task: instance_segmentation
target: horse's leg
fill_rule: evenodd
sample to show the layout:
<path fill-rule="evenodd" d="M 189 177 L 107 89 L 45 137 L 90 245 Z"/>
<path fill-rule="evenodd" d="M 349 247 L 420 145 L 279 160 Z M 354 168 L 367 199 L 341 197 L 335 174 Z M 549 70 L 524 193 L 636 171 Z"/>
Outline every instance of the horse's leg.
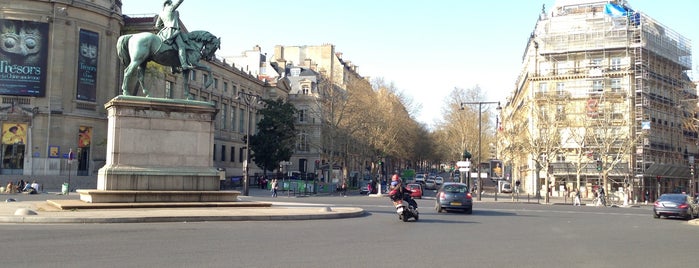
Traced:
<path fill-rule="evenodd" d="M 124 71 L 124 75 L 122 87 L 122 95 L 132 95 L 130 91 L 132 89 L 136 86 L 135 85 L 132 80 L 134 73 L 138 67 L 138 63 L 132 60 L 127 67 L 126 67 Z"/>
<path fill-rule="evenodd" d="M 208 72 L 207 79 L 207 81 L 205 81 L 204 89 L 206 89 L 209 87 L 210 87 L 213 82 L 212 70 L 211 69 L 209 66 L 197 62 L 193 64 L 197 70 L 198 69 Z"/>
<path fill-rule="evenodd" d="M 149 92 L 149 91 L 146 87 L 144 81 L 145 77 L 145 73 L 147 66 L 147 62 L 144 62 L 139 66 L 138 71 L 138 81 L 143 93 L 145 97 L 150 97 Z M 136 95 L 138 94 L 133 94 Z"/>
<path fill-rule="evenodd" d="M 190 72 L 192 72 L 188 69 L 189 70 L 183 70 L 182 75 L 183 73 L 183 81 L 184 79 L 183 88 L 184 96 L 186 100 L 192 100 L 193 98 L 193 97 L 190 92 L 189 87 L 189 80 Z"/>

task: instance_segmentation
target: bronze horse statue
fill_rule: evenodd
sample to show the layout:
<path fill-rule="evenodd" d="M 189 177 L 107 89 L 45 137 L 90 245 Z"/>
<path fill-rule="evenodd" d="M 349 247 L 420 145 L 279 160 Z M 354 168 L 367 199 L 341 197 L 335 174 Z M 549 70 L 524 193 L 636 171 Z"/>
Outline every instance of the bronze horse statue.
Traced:
<path fill-rule="evenodd" d="M 117 54 L 125 68 L 122 89 L 122 95 L 136 95 L 139 84 L 145 97 L 150 97 L 148 89 L 144 86 L 144 79 L 146 67 L 149 61 L 154 61 L 159 64 L 172 67 L 173 73 L 182 72 L 184 80 L 184 90 L 185 98 L 189 100 L 193 98 L 189 91 L 189 81 L 190 69 L 186 69 L 182 70 L 177 50 L 173 45 L 164 43 L 160 36 L 149 32 L 144 32 L 140 33 L 124 35 L 119 37 L 117 41 Z M 198 62 L 202 59 L 208 61 L 213 59 L 215 51 L 220 48 L 220 39 L 206 31 L 193 31 L 189 33 L 182 33 L 187 41 L 186 56 L 188 61 L 192 64 L 194 68 L 208 72 L 207 81 L 205 81 L 205 88 L 207 88 L 214 82 L 211 73 L 211 68 Z M 138 86 L 133 79 L 134 74 L 138 74 Z M 133 92 L 129 91 L 131 88 Z"/>

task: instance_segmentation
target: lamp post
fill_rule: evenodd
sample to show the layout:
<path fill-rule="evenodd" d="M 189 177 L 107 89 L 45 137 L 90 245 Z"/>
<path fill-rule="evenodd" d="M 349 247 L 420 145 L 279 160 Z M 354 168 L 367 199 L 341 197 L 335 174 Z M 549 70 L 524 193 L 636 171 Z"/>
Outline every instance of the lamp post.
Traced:
<path fill-rule="evenodd" d="M 477 162 L 476 162 L 478 175 L 477 200 L 481 202 L 482 196 L 481 198 L 482 187 L 481 168 L 480 161 L 481 163 L 481 158 L 482 150 L 481 152 L 482 134 L 482 106 L 485 104 L 496 104 L 498 105 L 496 109 L 499 111 L 502 109 L 499 102 L 463 102 L 460 104 L 462 111 L 465 105 L 473 105 L 478 104 L 478 132 L 479 130 L 478 138 L 478 149 Z"/>
<path fill-rule="evenodd" d="M 243 182 L 243 195 L 248 196 L 249 194 L 249 167 L 250 155 L 249 142 L 250 138 L 251 105 L 257 101 L 262 97 L 256 94 L 247 93 L 239 90 L 238 95 L 235 99 L 242 100 L 245 104 L 247 108 L 248 118 L 245 129 L 246 133 L 244 138 L 245 146 L 245 159 L 243 163 L 243 169 L 244 173 Z"/>

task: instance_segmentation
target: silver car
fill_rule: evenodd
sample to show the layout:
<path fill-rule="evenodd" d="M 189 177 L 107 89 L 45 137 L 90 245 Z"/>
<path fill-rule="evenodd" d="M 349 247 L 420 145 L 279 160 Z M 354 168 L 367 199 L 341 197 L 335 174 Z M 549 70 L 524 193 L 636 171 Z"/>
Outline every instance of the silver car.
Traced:
<path fill-rule="evenodd" d="M 688 220 L 694 218 L 699 217 L 699 205 L 696 199 L 685 194 L 677 193 L 673 194 L 669 193 L 667 194 L 662 194 L 658 200 L 654 204 L 653 211 L 653 215 L 655 218 L 675 216 L 684 218 Z"/>

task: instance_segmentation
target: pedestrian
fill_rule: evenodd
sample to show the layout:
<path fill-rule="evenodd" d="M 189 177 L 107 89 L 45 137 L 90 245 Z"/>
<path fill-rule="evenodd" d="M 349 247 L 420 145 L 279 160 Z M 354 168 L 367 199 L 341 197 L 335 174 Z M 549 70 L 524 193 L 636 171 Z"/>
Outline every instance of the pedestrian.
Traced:
<path fill-rule="evenodd" d="M 644 195 L 644 201 L 647 206 L 650 196 L 649 190 L 646 189 Z"/>
<path fill-rule="evenodd" d="M 575 191 L 574 202 L 574 206 L 581 206 L 581 194 L 579 189 L 576 189 Z"/>
<path fill-rule="evenodd" d="M 271 185 L 272 197 L 277 197 L 278 183 L 277 179 L 276 178 L 272 180 Z"/>
<path fill-rule="evenodd" d="M 346 179 L 343 179 L 343 183 L 341 185 L 341 190 L 342 196 L 345 196 L 346 197 L 347 190 L 347 186 Z"/>

